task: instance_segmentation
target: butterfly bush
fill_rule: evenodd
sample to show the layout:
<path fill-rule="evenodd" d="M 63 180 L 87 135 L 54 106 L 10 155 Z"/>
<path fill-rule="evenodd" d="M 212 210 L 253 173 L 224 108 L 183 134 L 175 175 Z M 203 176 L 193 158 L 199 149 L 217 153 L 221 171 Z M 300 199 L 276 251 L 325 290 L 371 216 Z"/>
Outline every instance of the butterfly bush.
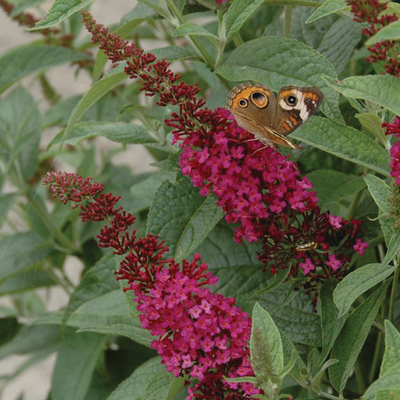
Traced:
<path fill-rule="evenodd" d="M 356 250 L 361 255 L 368 244 L 357 237 L 361 222 L 354 220 L 348 221 L 327 212 L 322 213 L 317 203 L 317 197 L 308 178 L 302 177 L 295 163 L 272 148 L 252 139 L 252 135 L 237 125 L 229 111 L 219 108 L 212 110 L 206 107 L 203 99 L 196 97 L 200 90 L 197 86 L 179 82 L 180 76 L 169 69 L 169 63 L 139 49 L 134 44 L 120 38 L 96 22 L 88 12 L 83 12 L 83 20 L 93 39 L 107 55 L 112 62 L 126 61 L 125 72 L 132 78 L 140 77 L 143 81 L 142 91 L 148 96 L 159 95 L 157 105 L 164 106 L 168 104 L 178 106 L 178 111 L 172 113 L 170 118 L 165 121 L 166 125 L 173 128 L 174 143 L 178 142 L 182 150 L 179 163 L 183 174 L 189 176 L 194 186 L 199 187 L 202 196 L 212 193 L 217 197 L 218 205 L 224 210 L 226 222 L 237 224 L 234 237 L 237 242 L 244 240 L 251 242 L 262 240 L 263 246 L 259 258 L 275 274 L 279 268 L 289 268 L 291 276 L 297 276 L 299 268 L 309 277 L 308 286 L 333 276 L 340 277 L 345 273 L 345 266 Z"/>
<path fill-rule="evenodd" d="M 110 193 L 103 194 L 104 186 L 98 183 L 92 183 L 90 178 L 84 179 L 76 174 L 57 172 L 50 172 L 43 180 L 55 197 L 59 197 L 63 203 L 72 202 L 81 209 L 80 215 L 83 221 L 107 221 L 97 237 L 100 248 L 113 248 L 114 254 L 125 256 L 116 275 L 118 280 L 127 280 L 129 286 L 123 290 L 134 290 L 140 320 L 143 328 L 150 331 L 157 339 L 152 341 L 151 346 L 160 356 L 168 371 L 177 376 L 196 378 L 199 382 L 189 389 L 188 400 L 193 398 L 237 400 L 255 398 L 251 396 L 261 392 L 250 383 L 233 383 L 224 381 L 223 376 L 233 377 L 254 375 L 249 360 L 249 343 L 251 327 L 251 319 L 239 308 L 235 306 L 235 299 L 211 292 L 209 288 L 217 283 L 218 279 L 208 271 L 208 264 L 202 263 L 200 254 L 195 254 L 192 262 L 185 260 L 178 264 L 173 258 L 168 259 L 163 256 L 169 250 L 159 238 L 148 233 L 144 238 L 138 238 L 136 230 L 131 230 L 136 218 L 117 204 L 120 198 Z"/>
<path fill-rule="evenodd" d="M 382 2 L 378 0 L 348 0 L 348 4 L 351 6 L 351 10 L 354 15 L 354 21 L 361 23 L 366 23 L 367 25 L 363 30 L 363 34 L 368 37 L 370 37 L 374 35 L 384 27 L 399 19 L 396 14 L 382 14 L 387 8 L 388 2 Z M 384 67 L 386 73 L 396 76 L 400 76 L 400 62 L 397 54 L 400 49 L 398 42 L 390 40 L 385 40 L 368 47 L 370 54 L 366 61 L 373 63 L 380 61 L 385 61 Z"/>

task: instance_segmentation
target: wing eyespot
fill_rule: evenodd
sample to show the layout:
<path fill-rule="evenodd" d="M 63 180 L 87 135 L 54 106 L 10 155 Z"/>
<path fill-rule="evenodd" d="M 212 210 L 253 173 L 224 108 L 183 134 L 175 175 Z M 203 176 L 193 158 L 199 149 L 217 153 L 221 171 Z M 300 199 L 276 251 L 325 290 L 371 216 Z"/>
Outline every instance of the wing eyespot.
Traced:
<path fill-rule="evenodd" d="M 267 96 L 264 94 L 260 92 L 256 91 L 251 94 L 251 100 L 254 105 L 261 109 L 261 108 L 265 108 L 268 104 L 269 101 Z"/>
<path fill-rule="evenodd" d="M 288 105 L 291 106 L 295 106 L 297 103 L 297 98 L 293 95 L 289 95 L 285 100 Z"/>
<path fill-rule="evenodd" d="M 238 103 L 240 107 L 244 108 L 247 107 L 248 103 L 249 102 L 245 99 L 240 99 Z"/>

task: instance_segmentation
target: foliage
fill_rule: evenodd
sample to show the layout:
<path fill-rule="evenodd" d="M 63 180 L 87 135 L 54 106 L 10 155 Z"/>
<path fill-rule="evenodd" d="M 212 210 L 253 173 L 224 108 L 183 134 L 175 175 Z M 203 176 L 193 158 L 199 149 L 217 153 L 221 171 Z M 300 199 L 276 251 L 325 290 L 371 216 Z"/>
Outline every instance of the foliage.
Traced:
<path fill-rule="evenodd" d="M 57 0 L 40 19 L 42 0 L 0 0 L 2 9 L 32 35 L 32 41 L 0 55 L 0 293 L 4 300 L 0 309 L 0 358 L 26 354 L 26 360 L 11 374 L 11 381 L 52 354 L 56 354 L 49 395 L 52 400 L 89 399 L 313 399 L 373 399 L 400 398 L 400 298 L 399 294 L 400 218 L 400 52 L 400 8 L 396 2 L 327 0 L 142 0 L 110 30 L 97 23 L 88 11 L 93 1 Z M 225 107 L 227 93 L 240 81 L 267 84 L 274 92 L 287 85 L 316 86 L 325 96 L 319 111 L 290 136 L 302 145 L 300 150 L 266 147 L 238 125 Z M 93 81 L 87 91 L 67 98 L 51 74 L 53 68 L 67 63 L 71 77 L 88 76 Z M 154 162 L 144 173 L 117 162 L 120 156 L 147 152 Z M 49 299 L 57 288 L 69 299 L 57 312 Z M 81 277 L 71 282 L 67 270 L 72 258 Z M 101 142 L 113 143 L 112 149 L 99 157 Z M 2 391 L 7 394 L 8 376 L 3 376 Z M 40 95 L 32 90 L 31 80 L 40 88 Z M 152 52 L 141 50 L 151 42 Z M 75 173 L 54 172 L 65 168 Z"/>

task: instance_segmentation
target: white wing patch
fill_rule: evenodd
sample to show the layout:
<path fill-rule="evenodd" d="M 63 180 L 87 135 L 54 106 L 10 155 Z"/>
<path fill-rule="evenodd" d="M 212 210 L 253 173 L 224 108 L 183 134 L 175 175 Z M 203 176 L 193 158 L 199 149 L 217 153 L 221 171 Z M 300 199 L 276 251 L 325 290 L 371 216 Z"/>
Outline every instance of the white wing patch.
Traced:
<path fill-rule="evenodd" d="M 308 118 L 310 114 L 307 109 L 307 107 L 303 98 L 303 94 L 302 92 L 297 90 L 293 90 L 293 92 L 297 99 L 297 103 L 295 106 L 289 105 L 288 105 L 284 99 L 279 100 L 279 104 L 283 109 L 288 110 L 290 110 L 295 109 L 300 111 L 300 117 L 302 121 L 304 121 Z"/>

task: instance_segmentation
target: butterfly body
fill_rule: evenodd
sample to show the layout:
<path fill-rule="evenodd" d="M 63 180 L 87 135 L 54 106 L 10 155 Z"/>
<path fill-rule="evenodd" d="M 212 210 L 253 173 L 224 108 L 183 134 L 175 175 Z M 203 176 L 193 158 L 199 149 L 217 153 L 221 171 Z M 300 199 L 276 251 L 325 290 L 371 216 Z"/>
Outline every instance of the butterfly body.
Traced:
<path fill-rule="evenodd" d="M 227 106 L 234 115 L 239 126 L 254 134 L 256 138 L 269 146 L 281 145 L 292 148 L 300 148 L 285 137 L 296 129 L 304 122 L 317 110 L 323 99 L 323 94 L 318 88 L 310 87 L 286 86 L 281 88 L 276 98 L 270 87 L 258 83 L 257 85 L 247 82 L 238 85 L 229 93 L 227 101 Z"/>

